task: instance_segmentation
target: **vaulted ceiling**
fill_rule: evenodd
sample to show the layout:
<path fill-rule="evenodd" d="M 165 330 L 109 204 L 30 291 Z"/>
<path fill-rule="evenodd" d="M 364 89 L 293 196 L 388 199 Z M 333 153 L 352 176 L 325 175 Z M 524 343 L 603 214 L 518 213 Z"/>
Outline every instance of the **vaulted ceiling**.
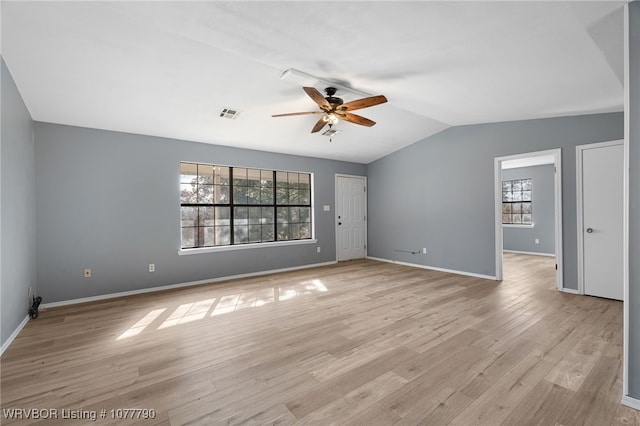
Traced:
<path fill-rule="evenodd" d="M 159 136 L 254 149 L 367 163 L 451 126 L 479 123 L 617 111 L 623 110 L 622 4 L 618 1 L 488 2 L 353 1 L 165 2 L 2 2 L 2 54 L 34 120 Z M 315 110 L 315 104 L 303 92 L 301 84 L 314 84 L 321 92 L 326 84 L 321 81 L 301 82 L 279 78 L 286 69 L 294 69 L 363 93 L 387 95 L 389 102 L 357 112 L 377 122 L 371 129 L 342 121 L 336 127 L 340 132 L 330 142 L 328 137 L 309 133 L 319 116 L 271 118 L 272 114 Z M 220 110 L 227 107 L 241 111 L 234 121 L 219 117 Z M 340 89 L 337 94 L 347 101 L 361 97 Z"/>

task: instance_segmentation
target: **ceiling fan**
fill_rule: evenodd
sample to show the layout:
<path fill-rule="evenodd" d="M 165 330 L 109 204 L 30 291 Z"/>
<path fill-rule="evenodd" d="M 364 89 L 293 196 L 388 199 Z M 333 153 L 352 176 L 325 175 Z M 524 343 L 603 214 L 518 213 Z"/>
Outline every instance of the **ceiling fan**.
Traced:
<path fill-rule="evenodd" d="M 315 87 L 303 87 L 303 89 L 312 100 L 320 107 L 321 111 L 301 112 L 271 115 L 277 117 L 318 114 L 322 114 L 322 116 L 316 123 L 310 133 L 315 133 L 321 130 L 324 126 L 328 124 L 330 128 L 340 120 L 346 121 L 360 125 L 370 127 L 376 124 L 374 121 L 352 113 L 350 111 L 366 108 L 387 102 L 386 96 L 380 95 L 368 97 L 344 103 L 343 99 L 334 96 L 337 90 L 335 87 L 327 87 L 325 91 L 327 95 L 325 98 Z"/>

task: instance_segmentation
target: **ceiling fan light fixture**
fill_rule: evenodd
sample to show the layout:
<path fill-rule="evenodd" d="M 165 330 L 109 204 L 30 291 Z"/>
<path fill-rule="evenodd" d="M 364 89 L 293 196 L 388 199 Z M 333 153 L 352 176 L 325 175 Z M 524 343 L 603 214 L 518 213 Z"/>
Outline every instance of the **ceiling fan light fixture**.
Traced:
<path fill-rule="evenodd" d="M 330 124 L 330 125 L 334 125 L 338 123 L 339 120 L 337 116 L 333 113 L 328 113 L 323 116 L 323 121 Z"/>

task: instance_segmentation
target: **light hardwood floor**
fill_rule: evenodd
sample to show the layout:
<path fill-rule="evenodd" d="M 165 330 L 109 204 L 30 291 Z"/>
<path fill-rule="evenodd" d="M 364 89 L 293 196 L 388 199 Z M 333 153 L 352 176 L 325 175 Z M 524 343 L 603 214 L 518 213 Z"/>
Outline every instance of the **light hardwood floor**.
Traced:
<path fill-rule="evenodd" d="M 620 405 L 622 382 L 622 302 L 561 293 L 555 290 L 552 258 L 506 254 L 503 283 L 367 260 L 346 262 L 337 265 L 53 309 L 30 321 L 1 359 L 1 408 L 48 408 L 78 410 L 108 410 L 105 420 L 46 420 L 40 424 L 214 424 L 467 425 L 640 425 L 640 413 Z M 121 422 L 112 419 L 110 409 L 141 408 L 156 409 L 156 419 Z M 2 423 L 29 424 L 26 420 L 12 422 L 3 417 Z"/>

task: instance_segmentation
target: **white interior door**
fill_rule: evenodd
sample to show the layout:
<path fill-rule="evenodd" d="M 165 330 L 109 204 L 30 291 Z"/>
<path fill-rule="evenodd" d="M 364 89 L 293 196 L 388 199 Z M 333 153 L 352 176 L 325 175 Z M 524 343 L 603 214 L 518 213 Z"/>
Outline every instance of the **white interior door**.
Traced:
<path fill-rule="evenodd" d="M 341 176 L 336 176 L 336 213 L 337 239 L 336 244 L 338 261 L 354 259 L 364 258 L 366 253 L 366 206 L 365 177 Z"/>
<path fill-rule="evenodd" d="M 585 294 L 619 300 L 623 300 L 623 144 L 597 144 L 592 147 L 584 146 L 578 159 L 581 163 L 582 185 L 582 221 L 581 226 L 582 248 L 582 276 Z"/>

